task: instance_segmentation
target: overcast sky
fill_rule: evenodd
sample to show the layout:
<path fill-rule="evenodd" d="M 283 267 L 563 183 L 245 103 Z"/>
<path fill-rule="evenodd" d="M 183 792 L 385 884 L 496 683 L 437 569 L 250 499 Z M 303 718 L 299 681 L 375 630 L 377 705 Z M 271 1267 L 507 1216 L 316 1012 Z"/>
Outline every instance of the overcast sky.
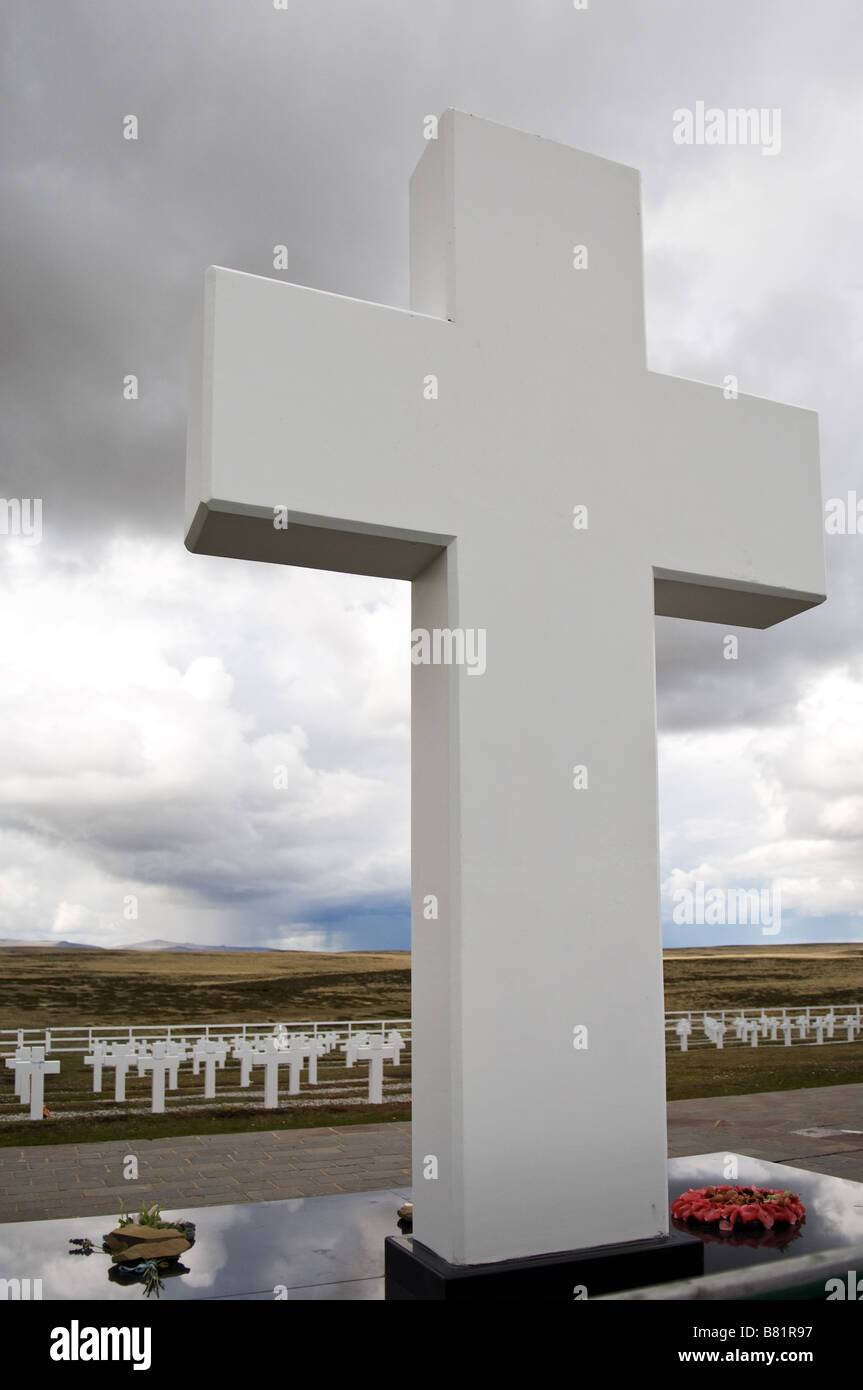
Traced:
<path fill-rule="evenodd" d="M 742 391 L 819 410 L 825 500 L 859 488 L 863 282 L 863 12 L 857 0 L 594 0 L 581 12 L 568 0 L 290 0 L 286 13 L 267 0 L 2 0 L 1 495 L 42 501 L 42 536 L 0 535 L 0 937 L 124 944 L 145 939 L 337 948 L 409 945 L 409 592 L 405 584 L 193 556 L 182 547 L 187 355 L 204 269 L 213 263 L 273 276 L 273 245 L 289 246 L 291 281 L 406 307 L 408 178 L 424 147 L 423 118 L 454 106 L 641 169 L 650 367 L 715 384 L 734 373 Z M 757 927 L 674 926 L 674 891 L 696 885 L 781 890 L 782 940 L 863 939 L 863 534 L 827 537 L 829 603 L 766 632 L 740 630 L 737 661 L 722 656 L 728 628 L 657 619 L 663 904 L 667 945 L 768 940 Z M 673 138 L 675 109 L 707 107 L 781 110 L 781 146 L 678 145 Z M 123 399 L 125 375 L 139 377 L 139 400 Z M 127 115 L 139 119 L 138 140 L 122 138 Z M 275 767 L 286 768 L 287 789 L 273 787 Z"/>

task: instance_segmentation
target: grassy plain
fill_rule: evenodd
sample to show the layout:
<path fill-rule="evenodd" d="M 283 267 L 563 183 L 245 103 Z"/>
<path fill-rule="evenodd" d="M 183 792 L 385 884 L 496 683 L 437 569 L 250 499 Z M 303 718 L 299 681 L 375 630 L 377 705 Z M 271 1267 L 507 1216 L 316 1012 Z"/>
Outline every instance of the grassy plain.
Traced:
<path fill-rule="evenodd" d="M 339 1020 L 362 1018 L 404 1018 L 410 1016 L 410 956 L 408 951 L 339 953 L 303 952 L 196 952 L 118 951 L 55 947 L 4 947 L 0 949 L 0 1028 L 131 1023 L 198 1023 Z"/>

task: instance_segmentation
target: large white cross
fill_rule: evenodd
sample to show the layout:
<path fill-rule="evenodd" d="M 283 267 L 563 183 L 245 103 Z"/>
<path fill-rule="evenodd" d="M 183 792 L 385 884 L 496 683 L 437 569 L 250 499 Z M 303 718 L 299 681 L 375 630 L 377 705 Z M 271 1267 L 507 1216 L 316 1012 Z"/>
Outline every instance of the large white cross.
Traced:
<path fill-rule="evenodd" d="M 815 414 L 646 370 L 639 180 L 635 170 L 457 112 L 446 113 L 412 177 L 410 202 L 411 312 L 218 268 L 208 270 L 189 435 L 186 546 L 195 552 L 412 580 L 413 631 L 464 636 L 485 632 L 485 665 L 415 664 L 412 675 L 412 870 L 414 1237 L 446 1259 L 464 1264 L 650 1238 L 668 1230 L 654 668 L 654 613 L 763 628 L 823 601 L 825 589 Z"/>

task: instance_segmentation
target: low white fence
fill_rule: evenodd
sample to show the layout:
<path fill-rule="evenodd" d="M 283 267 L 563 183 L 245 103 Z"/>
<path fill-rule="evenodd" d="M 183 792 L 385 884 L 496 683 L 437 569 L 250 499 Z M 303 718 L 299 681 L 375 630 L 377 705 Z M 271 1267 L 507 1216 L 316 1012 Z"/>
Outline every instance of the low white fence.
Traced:
<path fill-rule="evenodd" d="M 306 1034 L 313 1036 L 337 1033 L 349 1042 L 354 1033 L 381 1033 L 385 1035 L 394 1030 L 400 1033 L 409 1046 L 411 1035 L 411 1019 L 369 1019 L 305 1022 L 272 1021 L 244 1023 L 191 1024 L 183 1023 L 166 1024 L 70 1026 L 46 1028 L 35 1027 L 0 1030 L 0 1058 L 13 1056 L 20 1047 L 42 1046 L 47 1054 L 76 1053 L 92 1053 L 95 1041 L 105 1044 L 172 1042 L 181 1038 L 192 1044 L 202 1040 L 232 1042 L 237 1038 L 250 1041 L 263 1040 L 278 1033 Z"/>
<path fill-rule="evenodd" d="M 824 1005 L 800 1005 L 781 1007 L 677 1010 L 665 1012 L 666 1047 L 673 1050 L 712 1047 L 843 1043 L 863 1038 L 863 1006 L 859 1003 Z M 408 1047 L 411 1040 L 411 1019 L 364 1019 L 353 1020 L 248 1022 L 244 1023 L 105 1025 L 10 1029 L 0 1030 L 0 1059 L 13 1056 L 20 1047 L 42 1046 L 47 1054 L 92 1053 L 95 1041 L 105 1044 L 170 1042 L 181 1039 L 192 1045 L 201 1040 L 260 1041 L 279 1032 L 312 1035 L 335 1033 L 348 1042 L 355 1033 L 400 1033 Z"/>

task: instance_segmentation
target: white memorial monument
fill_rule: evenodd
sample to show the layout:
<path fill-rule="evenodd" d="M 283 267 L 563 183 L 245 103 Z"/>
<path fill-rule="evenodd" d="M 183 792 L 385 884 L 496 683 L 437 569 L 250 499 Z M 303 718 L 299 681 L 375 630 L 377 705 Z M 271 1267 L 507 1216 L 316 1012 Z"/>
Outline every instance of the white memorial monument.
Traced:
<path fill-rule="evenodd" d="M 451 110 L 421 157 L 410 187 L 411 310 L 392 308 L 221 268 L 207 270 L 189 430 L 186 546 L 194 552 L 412 581 L 412 867 L 414 1244 L 451 1268 L 661 1238 L 668 1232 L 661 943 L 658 880 L 654 613 L 762 629 L 822 602 L 825 584 L 816 415 L 804 410 L 649 371 L 646 366 L 639 175 L 636 170 Z"/>

